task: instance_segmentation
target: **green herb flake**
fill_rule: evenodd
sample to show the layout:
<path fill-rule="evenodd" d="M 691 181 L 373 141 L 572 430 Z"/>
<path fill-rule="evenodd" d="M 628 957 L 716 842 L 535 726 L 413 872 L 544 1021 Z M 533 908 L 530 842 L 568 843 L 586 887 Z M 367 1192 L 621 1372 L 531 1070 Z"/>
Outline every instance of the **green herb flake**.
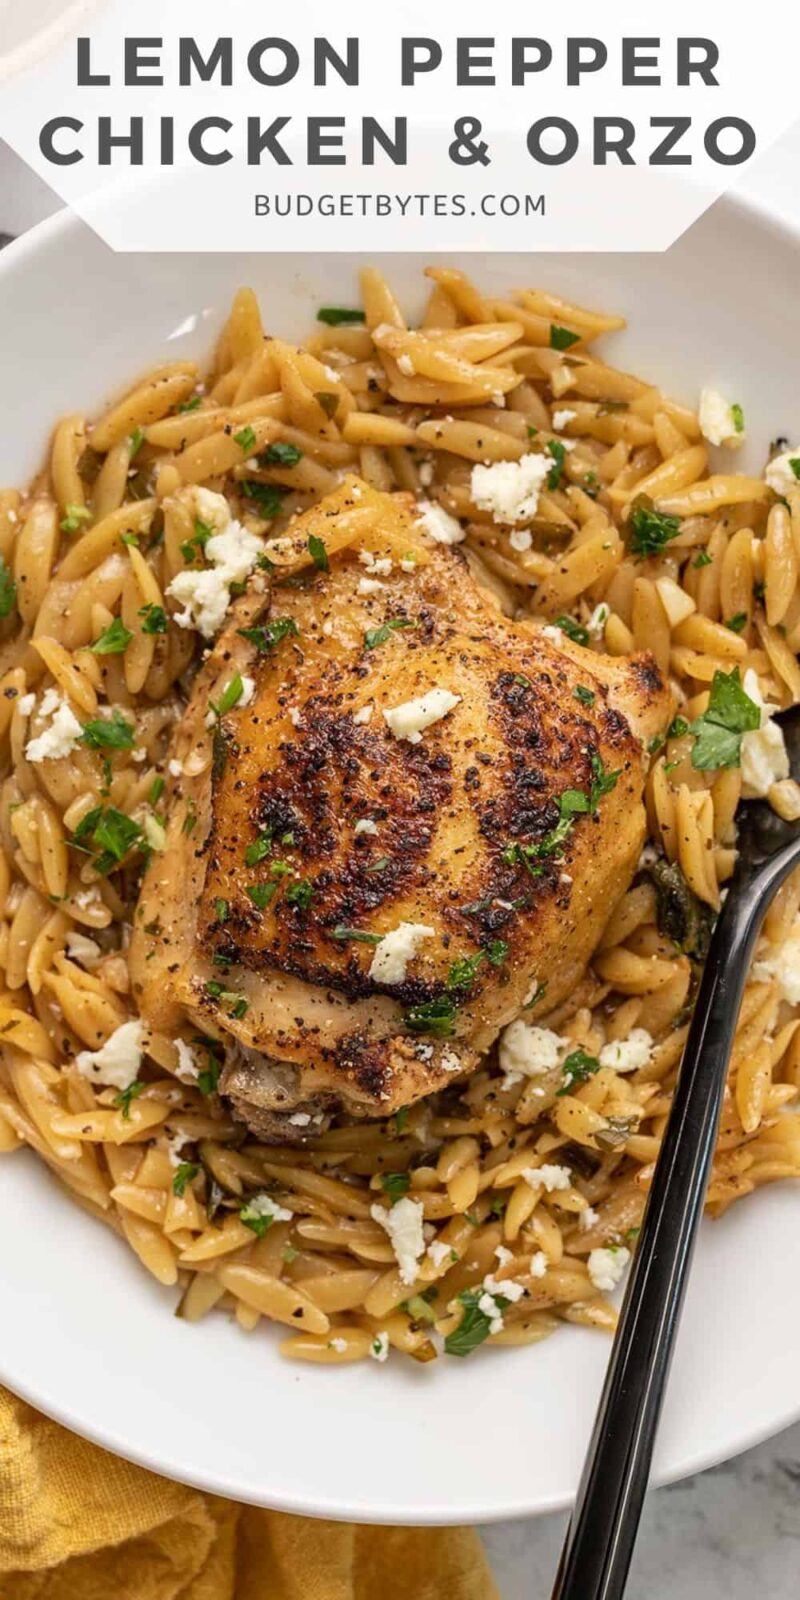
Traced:
<path fill-rule="evenodd" d="M 323 540 L 319 537 L 313 534 L 308 537 L 308 549 L 315 565 L 320 571 L 329 572 L 330 565 L 327 550 Z"/>
<path fill-rule="evenodd" d="M 389 1172 L 380 1175 L 380 1185 L 393 1204 L 408 1192 L 410 1185 L 410 1176 L 408 1172 Z"/>
<path fill-rule="evenodd" d="M 736 434 L 741 435 L 745 432 L 745 421 L 743 409 L 740 403 L 733 403 L 730 408 Z"/>
<path fill-rule="evenodd" d="M 142 632 L 147 635 L 153 635 L 166 634 L 168 627 L 168 618 L 164 608 L 153 603 L 149 603 L 139 609 L 138 614 L 142 621 Z"/>
<path fill-rule="evenodd" d="M 660 553 L 666 544 L 680 533 L 681 524 L 679 518 L 658 512 L 651 503 L 644 497 L 633 506 L 629 521 L 631 531 L 630 548 L 632 553 L 640 559 Z"/>
<path fill-rule="evenodd" d="M 76 533 L 82 524 L 91 520 L 93 514 L 87 507 L 75 504 L 67 504 L 65 517 L 60 521 L 60 527 L 63 532 L 70 533 Z"/>
<path fill-rule="evenodd" d="M 713 558 L 705 547 L 699 551 L 692 561 L 692 567 L 695 569 L 701 569 L 709 565 L 713 564 Z"/>
<path fill-rule="evenodd" d="M 142 842 L 142 831 L 138 824 L 125 814 L 113 807 L 104 808 L 99 806 L 94 808 L 83 817 L 73 833 L 72 842 L 77 848 L 91 851 L 92 845 L 98 853 L 94 863 L 96 870 L 103 876 L 125 858 L 132 848 Z"/>
<path fill-rule="evenodd" d="M 260 910 L 266 909 L 277 891 L 278 883 L 253 884 L 246 886 L 245 892 L 253 904 Z"/>
<path fill-rule="evenodd" d="M 596 812 L 599 801 L 614 789 L 621 774 L 621 769 L 610 771 L 605 768 L 600 752 L 593 752 L 590 759 L 593 775 L 589 798 L 589 808 L 592 814 Z"/>
<path fill-rule="evenodd" d="M 485 958 L 485 952 L 481 950 L 471 955 L 460 957 L 451 964 L 446 980 L 446 988 L 450 993 L 469 990 L 474 983 L 479 968 Z"/>
<path fill-rule="evenodd" d="M 83 725 L 83 731 L 79 741 L 94 749 L 129 749 L 133 747 L 134 739 L 134 729 L 132 725 L 116 709 L 111 717 L 94 719 Z"/>
<path fill-rule="evenodd" d="M 245 454 L 249 453 L 253 448 L 256 442 L 256 434 L 252 427 L 248 424 L 233 435 L 234 441 L 241 449 Z"/>
<path fill-rule="evenodd" d="M 574 642 L 584 646 L 589 646 L 590 636 L 587 628 L 567 615 L 561 615 L 556 618 L 555 625 L 566 634 L 568 638 Z"/>
<path fill-rule="evenodd" d="M 551 439 L 546 446 L 547 453 L 553 458 L 554 464 L 550 470 L 547 479 L 547 488 L 554 491 L 560 487 L 567 453 L 564 443 L 557 439 Z"/>
<path fill-rule="evenodd" d="M 594 705 L 596 698 L 596 692 L 582 685 L 577 685 L 573 692 L 576 699 L 587 707 Z"/>
<path fill-rule="evenodd" d="M 226 714 L 236 706 L 244 693 L 244 685 L 241 675 L 237 673 L 231 679 L 225 687 L 218 702 L 209 702 L 211 710 L 220 718 Z"/>
<path fill-rule="evenodd" d="M 667 731 L 667 736 L 669 739 L 682 737 L 689 732 L 689 724 L 686 719 L 680 716 L 675 716 Z"/>
<path fill-rule="evenodd" d="M 190 1162 L 181 1162 L 174 1173 L 172 1184 L 173 1193 L 180 1198 L 184 1196 L 186 1188 L 200 1172 L 200 1168 L 198 1164 Z"/>
<path fill-rule="evenodd" d="M 149 805 L 154 806 L 157 804 L 163 793 L 165 786 L 165 781 L 163 777 L 159 775 L 154 778 L 148 796 Z"/>
<path fill-rule="evenodd" d="M 549 340 L 550 348 L 559 351 L 565 351 L 580 341 L 581 335 L 562 326 L 551 323 L 550 328 Z"/>
<path fill-rule="evenodd" d="M 444 1347 L 445 1353 L 452 1356 L 466 1357 L 489 1337 L 492 1319 L 478 1306 L 484 1294 L 483 1288 L 463 1290 L 457 1297 L 463 1308 L 462 1318 L 457 1328 L 445 1338 Z M 499 1312 L 505 1310 L 510 1302 L 500 1294 L 493 1294 L 492 1298 Z"/>
<path fill-rule="evenodd" d="M 200 394 L 195 394 L 189 399 L 179 403 L 175 409 L 177 414 L 184 414 L 192 412 L 200 406 L 202 398 Z"/>
<path fill-rule="evenodd" d="M 15 607 L 17 595 L 17 586 L 1 554 L 0 557 L 0 618 L 6 618 Z"/>
<path fill-rule="evenodd" d="M 562 1069 L 564 1077 L 562 1086 L 557 1092 L 558 1097 L 570 1094 L 574 1087 L 589 1080 L 599 1070 L 600 1064 L 599 1059 L 587 1053 L 581 1048 L 577 1048 L 566 1057 Z"/>
<path fill-rule="evenodd" d="M 284 897 L 286 903 L 301 910 L 308 909 L 314 893 L 313 885 L 308 879 L 298 879 L 287 886 Z"/>
<path fill-rule="evenodd" d="M 124 545 L 138 549 L 139 547 L 139 538 L 137 534 L 131 531 L 125 531 L 120 536 L 120 540 Z"/>
<path fill-rule="evenodd" d="M 331 932 L 331 937 L 340 942 L 358 942 L 376 946 L 382 941 L 383 935 L 368 932 L 344 925 L 337 925 Z"/>
<path fill-rule="evenodd" d="M 263 484 L 257 481 L 248 479 L 242 482 L 242 491 L 246 498 L 254 503 L 265 520 L 272 520 L 281 512 L 285 491 L 273 484 Z M 272 570 L 272 563 L 264 570 Z"/>
<path fill-rule="evenodd" d="M 387 642 L 393 632 L 412 628 L 416 626 L 415 621 L 404 618 L 396 618 L 389 620 L 381 626 L 368 630 L 364 635 L 364 645 L 367 650 L 371 650 Z"/>
<path fill-rule="evenodd" d="M 121 1110 L 123 1120 L 129 1120 L 132 1100 L 140 1096 L 146 1085 L 140 1080 L 133 1080 L 127 1087 L 114 1096 L 113 1102 L 114 1107 Z"/>
<path fill-rule="evenodd" d="M 410 1109 L 407 1105 L 399 1109 L 395 1114 L 393 1119 L 394 1125 L 394 1132 L 399 1135 L 403 1133 L 407 1124 Z"/>
<path fill-rule="evenodd" d="M 365 314 L 363 310 L 355 308 L 333 307 L 321 307 L 317 313 L 317 321 L 332 327 L 347 325 L 363 324 L 365 320 Z"/>
<path fill-rule="evenodd" d="M 237 630 L 239 635 L 255 646 L 259 653 L 265 653 L 272 649 L 286 637 L 295 637 L 300 634 L 296 623 L 292 617 L 281 617 L 260 626 Z"/>
<path fill-rule="evenodd" d="M 486 947 L 486 954 L 492 966 L 499 968 L 505 963 L 509 953 L 509 945 L 504 939 L 496 939 L 491 941 Z"/>
<path fill-rule="evenodd" d="M 145 433 L 140 427 L 136 427 L 130 436 L 128 441 L 129 449 L 129 461 L 132 462 L 140 450 L 145 441 Z"/>
<path fill-rule="evenodd" d="M 199 1091 L 206 1097 L 217 1091 L 221 1069 L 220 1064 L 209 1054 L 206 1067 L 198 1073 L 197 1083 Z"/>
<path fill-rule="evenodd" d="M 789 465 L 794 476 L 800 482 L 800 457 L 793 457 L 789 459 Z"/>
<path fill-rule="evenodd" d="M 244 857 L 246 865 L 251 866 L 255 865 L 266 857 L 271 847 L 272 841 L 272 829 L 266 829 L 261 832 L 256 840 L 246 847 Z"/>
<path fill-rule="evenodd" d="M 303 452 L 294 443 L 277 441 L 268 446 L 258 457 L 259 465 L 266 467 L 273 465 L 280 465 L 288 467 L 296 465 L 303 458 Z"/>
<path fill-rule="evenodd" d="M 335 393 L 323 392 L 315 392 L 314 397 L 317 401 L 325 415 L 329 420 L 333 418 L 338 408 L 339 398 Z"/>
<path fill-rule="evenodd" d="M 132 632 L 127 628 L 119 617 L 115 617 L 111 623 L 90 647 L 92 653 L 103 655 L 120 654 L 124 653 L 133 636 Z"/>
<path fill-rule="evenodd" d="M 728 629 L 738 634 L 742 633 L 748 622 L 748 617 L 746 612 L 740 612 L 735 614 L 729 619 L 726 620 L 725 625 Z"/>
<path fill-rule="evenodd" d="M 761 710 L 745 692 L 741 683 L 739 668 L 735 667 L 729 675 L 717 670 L 713 678 L 707 710 L 689 726 L 689 731 L 696 737 L 692 752 L 692 765 L 697 770 L 711 770 L 740 766 L 742 738 L 745 732 L 758 730 L 761 722 Z"/>
<path fill-rule="evenodd" d="M 453 1031 L 457 1008 L 453 1000 L 445 995 L 438 998 L 411 1006 L 404 1012 L 404 1023 L 411 1033 L 436 1037 L 448 1037 Z"/>

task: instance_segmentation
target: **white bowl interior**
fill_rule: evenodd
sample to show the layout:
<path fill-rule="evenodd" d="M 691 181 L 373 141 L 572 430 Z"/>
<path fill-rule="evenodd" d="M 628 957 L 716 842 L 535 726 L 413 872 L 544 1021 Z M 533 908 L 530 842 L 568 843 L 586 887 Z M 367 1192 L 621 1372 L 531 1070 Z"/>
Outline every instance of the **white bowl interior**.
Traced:
<path fill-rule="evenodd" d="M 3 1314 L 0 1379 L 76 1430 L 154 1469 L 220 1493 L 292 1511 L 393 1523 L 472 1521 L 536 1513 L 565 1504 L 574 1492 L 609 1347 L 603 1337 L 570 1327 L 538 1348 L 488 1352 L 419 1369 L 399 1361 L 331 1370 L 283 1363 L 270 1332 L 246 1336 L 221 1316 L 191 1328 L 171 1315 L 175 1297 L 149 1279 L 123 1244 L 74 1206 L 28 1152 L 0 1161 L 4 1247 L 0 1259 Z M 116 256 L 77 221 L 61 217 L 45 224 L 0 260 L 7 384 L 5 425 L 0 433 L 0 481 L 19 482 L 37 465 L 53 420 L 64 410 L 94 409 L 151 362 L 208 351 L 235 286 L 250 282 L 260 291 L 266 322 L 276 332 L 301 337 L 319 303 L 353 303 L 357 262 L 348 256 Z M 794 378 L 798 242 L 763 216 L 724 201 L 664 256 L 473 256 L 468 264 L 479 282 L 497 291 L 532 282 L 630 316 L 631 330 L 607 343 L 609 359 L 651 377 L 690 402 L 707 381 L 743 404 L 751 433 L 744 463 L 759 468 L 770 437 L 784 432 L 800 440 L 800 396 Z M 657 1478 L 677 1477 L 735 1452 L 800 1415 L 800 1372 L 796 1358 L 800 1277 L 786 1268 L 800 1215 L 800 1189 L 781 1187 L 759 1194 L 702 1232 L 657 1453 Z M 410 312 L 422 303 L 421 258 L 408 255 L 381 261 Z"/>

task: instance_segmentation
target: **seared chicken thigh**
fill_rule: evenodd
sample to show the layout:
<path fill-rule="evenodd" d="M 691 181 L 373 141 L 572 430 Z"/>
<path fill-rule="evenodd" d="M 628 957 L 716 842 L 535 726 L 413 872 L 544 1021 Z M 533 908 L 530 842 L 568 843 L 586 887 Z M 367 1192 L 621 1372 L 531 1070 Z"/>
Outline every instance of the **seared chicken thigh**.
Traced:
<path fill-rule="evenodd" d="M 528 620 L 508 620 L 477 585 L 460 550 L 427 538 L 408 495 L 382 495 L 354 478 L 297 521 L 272 556 L 281 565 L 243 598 L 196 681 L 177 742 L 184 773 L 170 797 L 166 850 L 150 863 L 136 920 L 132 956 L 140 1009 L 156 1028 L 176 1027 L 188 1014 L 198 1031 L 226 1044 L 220 1090 L 238 1116 L 263 1137 L 306 1137 L 338 1109 L 357 1116 L 383 1116 L 471 1071 L 510 1019 L 554 1007 L 576 984 L 636 866 L 646 830 L 642 797 L 647 744 L 669 721 L 670 698 L 651 659 L 616 660 L 584 649 Z"/>

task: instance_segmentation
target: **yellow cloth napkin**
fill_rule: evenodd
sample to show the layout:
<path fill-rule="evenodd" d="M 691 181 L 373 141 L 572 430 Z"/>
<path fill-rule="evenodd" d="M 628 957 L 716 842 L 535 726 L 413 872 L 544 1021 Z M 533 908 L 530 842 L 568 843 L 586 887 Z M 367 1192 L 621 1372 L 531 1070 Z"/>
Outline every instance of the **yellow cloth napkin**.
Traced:
<path fill-rule="evenodd" d="M 467 1529 L 376 1528 L 295 1517 L 247 1507 L 186 1488 L 119 1459 L 63 1429 L 0 1388 L 0 1600 L 499 1600 L 477 1534 Z"/>

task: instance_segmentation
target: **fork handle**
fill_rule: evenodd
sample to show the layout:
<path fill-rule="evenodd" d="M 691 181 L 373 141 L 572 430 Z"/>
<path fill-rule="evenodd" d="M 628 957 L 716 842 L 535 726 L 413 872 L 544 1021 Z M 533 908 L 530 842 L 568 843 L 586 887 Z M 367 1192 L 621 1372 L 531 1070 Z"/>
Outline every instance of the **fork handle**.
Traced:
<path fill-rule="evenodd" d="M 776 858 L 757 886 L 733 883 L 713 935 L 644 1218 L 585 1465 L 551 1600 L 619 1600 L 625 1587 L 649 1475 L 654 1444 L 677 1329 L 716 1142 L 728 1065 L 748 966 L 763 915 L 776 887 L 798 861 L 796 845 Z"/>

